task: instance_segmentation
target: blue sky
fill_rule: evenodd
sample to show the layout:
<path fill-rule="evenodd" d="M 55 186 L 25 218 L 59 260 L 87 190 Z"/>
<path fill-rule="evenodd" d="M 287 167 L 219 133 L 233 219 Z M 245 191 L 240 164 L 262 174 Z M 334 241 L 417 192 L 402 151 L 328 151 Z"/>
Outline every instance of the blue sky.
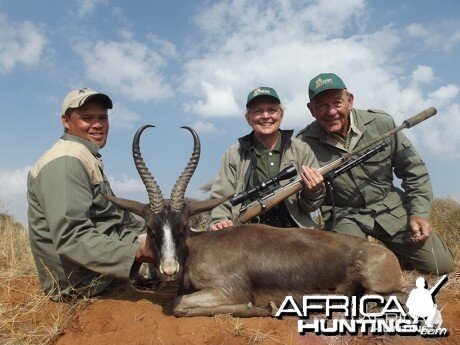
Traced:
<path fill-rule="evenodd" d="M 156 125 L 142 136 L 141 146 L 146 161 L 166 197 L 187 162 L 192 149 L 191 135 L 179 126 L 188 125 L 196 129 L 202 141 L 202 154 L 200 163 L 187 191 L 188 196 L 205 198 L 198 188 L 215 177 L 224 149 L 250 130 L 243 117 L 245 100 L 249 91 L 259 86 L 272 86 L 277 90 L 286 109 L 282 128 L 299 130 L 313 120 L 306 106 L 308 99 L 307 86 L 310 79 L 320 72 L 334 72 L 340 75 L 355 98 L 355 107 L 383 109 L 393 115 L 397 124 L 431 105 L 438 108 L 438 115 L 406 132 L 427 164 L 430 171 L 435 196 L 460 199 L 460 187 L 456 180 L 460 166 L 460 100 L 459 96 L 460 84 L 460 2 L 453 0 L 438 2 L 425 0 L 393 1 L 338 0 L 316 1 L 244 1 L 113 1 L 105 0 L 49 1 L 16 0 L 0 2 L 0 76 L 1 94 L 0 117 L 0 211 L 7 211 L 26 223 L 26 179 L 28 168 L 61 136 L 60 107 L 66 93 L 75 88 L 87 86 L 110 95 L 114 102 L 114 109 L 110 112 L 111 128 L 107 146 L 102 151 L 106 172 L 117 195 L 146 202 L 147 198 L 132 161 L 131 140 L 138 127 L 147 123 Z"/>

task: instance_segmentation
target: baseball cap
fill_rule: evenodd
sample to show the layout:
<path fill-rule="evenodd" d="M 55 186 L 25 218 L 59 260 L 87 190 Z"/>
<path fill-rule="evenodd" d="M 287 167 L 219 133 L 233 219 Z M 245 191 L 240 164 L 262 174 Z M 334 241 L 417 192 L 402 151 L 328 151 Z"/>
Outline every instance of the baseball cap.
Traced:
<path fill-rule="evenodd" d="M 257 97 L 266 96 L 274 99 L 277 103 L 281 103 L 276 91 L 273 88 L 269 87 L 259 87 L 252 91 L 248 94 L 246 108 L 248 108 L 250 103 Z"/>
<path fill-rule="evenodd" d="M 62 107 L 62 115 L 66 112 L 68 108 L 78 108 L 82 106 L 91 100 L 95 100 L 99 101 L 108 109 L 112 109 L 113 106 L 112 101 L 106 94 L 100 93 L 96 91 L 85 87 L 83 88 L 76 89 L 68 93 L 63 102 Z"/>
<path fill-rule="evenodd" d="M 347 89 L 344 83 L 340 77 L 333 73 L 321 73 L 312 79 L 309 84 L 309 95 L 310 101 L 318 94 L 326 90 L 333 89 Z"/>

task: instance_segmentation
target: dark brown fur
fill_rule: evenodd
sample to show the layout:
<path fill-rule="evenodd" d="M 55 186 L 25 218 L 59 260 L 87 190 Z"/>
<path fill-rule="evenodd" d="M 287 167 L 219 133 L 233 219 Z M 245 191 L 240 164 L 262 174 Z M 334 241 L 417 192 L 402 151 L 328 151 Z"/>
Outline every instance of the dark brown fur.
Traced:
<path fill-rule="evenodd" d="M 378 244 L 374 244 L 359 238 L 317 230 L 293 228 L 285 229 L 256 224 L 248 224 L 213 232 L 193 234 L 186 239 L 187 256 L 184 258 L 183 273 L 179 291 L 181 295 L 175 301 L 173 311 L 176 316 L 214 315 L 218 313 L 231 313 L 237 317 L 272 315 L 274 305 L 278 306 L 287 294 L 298 298 L 307 294 L 334 293 L 349 295 L 360 294 L 366 290 L 382 294 L 388 294 L 402 289 L 402 274 L 398 261 L 392 252 Z"/>

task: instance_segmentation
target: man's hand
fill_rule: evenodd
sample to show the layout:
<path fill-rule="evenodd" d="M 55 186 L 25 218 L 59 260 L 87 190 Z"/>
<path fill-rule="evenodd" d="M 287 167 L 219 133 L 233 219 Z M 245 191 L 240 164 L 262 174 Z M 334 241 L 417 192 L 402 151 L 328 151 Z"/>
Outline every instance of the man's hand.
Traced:
<path fill-rule="evenodd" d="M 311 168 L 307 166 L 302 166 L 302 172 L 300 175 L 302 179 L 304 186 L 306 192 L 310 194 L 319 192 L 323 186 L 323 183 L 324 179 L 321 173 L 315 168 Z"/>
<path fill-rule="evenodd" d="M 410 217 L 410 230 L 411 232 L 409 236 L 409 240 L 415 243 L 422 244 L 428 239 L 431 234 L 432 230 L 430 223 L 425 219 L 420 217 L 419 217 L 414 216 Z"/>
<path fill-rule="evenodd" d="M 150 241 L 148 241 L 146 236 L 140 234 L 136 240 L 136 243 L 139 243 L 140 245 L 136 253 L 135 260 L 138 262 L 156 263 L 157 262 L 157 258 L 155 254 L 150 245 Z"/>
<path fill-rule="evenodd" d="M 210 227 L 211 230 L 214 231 L 222 229 L 226 227 L 229 227 L 234 225 L 232 220 L 222 220 Z"/>

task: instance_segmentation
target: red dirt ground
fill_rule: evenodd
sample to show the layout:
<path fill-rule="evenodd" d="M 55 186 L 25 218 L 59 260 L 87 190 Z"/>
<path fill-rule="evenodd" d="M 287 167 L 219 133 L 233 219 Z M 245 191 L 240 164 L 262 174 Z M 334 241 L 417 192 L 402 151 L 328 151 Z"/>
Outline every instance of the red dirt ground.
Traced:
<path fill-rule="evenodd" d="M 449 336 L 445 338 L 426 339 L 419 336 L 408 337 L 394 336 L 318 336 L 312 335 L 300 336 L 296 331 L 296 318 L 285 318 L 281 320 L 270 318 L 260 318 L 238 319 L 227 315 L 214 317 L 175 318 L 164 313 L 164 308 L 175 294 L 174 288 L 168 287 L 156 292 L 144 292 L 131 289 L 122 293 L 115 293 L 108 297 L 101 297 L 82 302 L 66 323 L 60 334 L 53 339 L 52 344 L 66 345 L 81 344 L 89 345 L 96 344 L 183 344 L 193 345 L 204 344 L 227 344 L 231 345 L 246 344 L 388 344 L 460 344 L 460 315 L 459 304 L 460 291 L 443 287 L 435 300 L 442 309 L 443 324 L 449 331 Z M 32 276 L 11 281 L 7 286 L 14 286 L 14 290 L 5 290 L 4 285 L 0 284 L 0 304 L 9 308 L 25 303 L 33 294 L 41 294 L 37 278 Z M 18 327 L 31 330 L 43 325 L 49 324 L 65 305 L 48 301 L 31 315 L 20 318 Z"/>
<path fill-rule="evenodd" d="M 442 310 L 443 326 L 449 330 L 449 336 L 445 338 L 435 338 L 429 339 L 418 336 L 407 337 L 397 336 L 316 336 L 312 333 L 301 337 L 296 331 L 296 318 L 290 317 L 280 320 L 272 318 L 257 318 L 239 319 L 224 315 L 208 317 L 177 318 L 165 314 L 164 308 L 175 295 L 175 287 L 167 287 L 154 291 L 140 291 L 132 289 L 115 292 L 108 296 L 79 302 L 79 306 L 67 320 L 61 331 L 50 343 L 57 345 L 127 344 L 169 344 L 173 345 L 226 344 L 232 345 L 247 344 L 322 344 L 442 344 L 460 344 L 460 290 L 451 288 L 449 282 L 436 296 L 436 302 Z M 0 284 L 0 311 L 6 312 L 27 304 L 33 296 L 43 296 L 36 276 L 26 276 Z M 58 315 L 62 315 L 67 306 L 62 303 L 54 303 L 46 300 L 31 312 L 16 318 L 12 326 L 23 331 L 32 331 L 38 328 L 49 326 Z M 6 338 L 1 334 L 8 327 L 3 324 L 0 328 L 0 343 Z M 454 273 L 449 276 L 458 283 Z"/>
<path fill-rule="evenodd" d="M 177 318 L 163 314 L 163 307 L 174 295 L 171 290 L 161 294 L 132 291 L 116 299 L 96 300 L 75 317 L 55 344 L 98 344 L 108 340 L 112 344 L 188 344 L 192 345 L 205 344 L 366 344 L 389 344 L 393 343 L 416 344 L 422 344 L 429 343 L 425 339 L 418 337 L 405 338 L 397 336 L 392 342 L 392 337 L 328 337 L 324 336 L 320 337 L 314 335 L 300 336 L 296 331 L 296 318 L 287 318 L 280 320 L 269 318 L 261 318 L 239 319 L 228 316 L 214 317 Z M 442 313 L 445 327 L 452 331 L 448 338 L 441 340 L 441 343 L 452 344 L 459 342 L 458 336 L 460 312 L 458 308 L 458 300 L 454 301 L 450 296 L 444 296 L 437 301 L 441 306 L 447 304 Z"/>

